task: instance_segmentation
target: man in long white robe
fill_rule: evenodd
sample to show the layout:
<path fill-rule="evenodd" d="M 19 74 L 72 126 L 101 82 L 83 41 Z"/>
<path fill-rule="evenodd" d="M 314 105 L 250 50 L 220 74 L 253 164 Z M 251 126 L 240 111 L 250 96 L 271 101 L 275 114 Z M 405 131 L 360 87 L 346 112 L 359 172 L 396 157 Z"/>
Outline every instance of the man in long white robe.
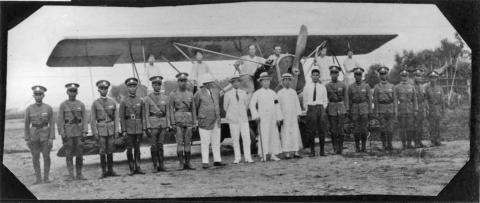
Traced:
<path fill-rule="evenodd" d="M 276 155 L 282 152 L 279 133 L 277 125 L 283 120 L 283 118 L 278 101 L 278 97 L 276 93 L 269 88 L 271 77 L 265 72 L 260 74 L 258 81 L 262 84 L 262 88 L 258 89 L 252 96 L 249 107 L 250 107 L 252 118 L 258 121 L 260 126 L 259 153 L 262 157 L 262 161 L 266 161 L 267 154 L 270 154 L 271 160 L 277 161 L 280 160 Z"/>
<path fill-rule="evenodd" d="M 286 73 L 282 75 L 283 88 L 278 92 L 279 101 L 284 120 L 281 130 L 281 139 L 282 149 L 285 154 L 285 156 L 288 160 L 290 158 L 290 154 L 293 153 L 293 158 L 302 158 L 297 152 L 303 147 L 298 123 L 298 119 L 300 114 L 302 113 L 300 104 L 297 93 L 294 89 L 290 88 L 293 77 L 290 73 Z"/>

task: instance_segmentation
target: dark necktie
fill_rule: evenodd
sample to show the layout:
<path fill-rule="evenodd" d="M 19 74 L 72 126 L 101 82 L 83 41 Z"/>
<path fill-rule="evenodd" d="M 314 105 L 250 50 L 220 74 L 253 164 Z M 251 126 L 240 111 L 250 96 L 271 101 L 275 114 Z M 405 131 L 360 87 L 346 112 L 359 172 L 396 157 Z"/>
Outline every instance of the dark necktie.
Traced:
<path fill-rule="evenodd" d="M 314 103 L 316 100 L 316 83 L 314 83 L 314 88 L 313 99 Z"/>
<path fill-rule="evenodd" d="M 239 101 L 238 88 L 236 91 L 236 97 L 237 101 Z"/>

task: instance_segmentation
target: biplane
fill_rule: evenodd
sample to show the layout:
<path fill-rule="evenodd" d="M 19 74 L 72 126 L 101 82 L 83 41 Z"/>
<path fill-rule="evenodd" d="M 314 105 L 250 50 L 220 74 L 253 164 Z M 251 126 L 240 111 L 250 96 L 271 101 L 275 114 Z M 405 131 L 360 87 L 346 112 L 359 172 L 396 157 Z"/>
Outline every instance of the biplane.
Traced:
<path fill-rule="evenodd" d="M 260 35 L 249 30 L 244 30 L 234 35 L 210 33 L 209 36 L 200 36 L 194 33 L 178 36 L 157 36 L 125 37 L 119 36 L 115 37 L 95 38 L 84 37 L 66 38 L 58 42 L 52 51 L 46 63 L 50 67 L 69 67 L 73 68 L 92 67 L 112 67 L 116 64 L 131 63 L 134 69 L 137 62 L 146 62 L 147 56 L 154 55 L 158 62 L 166 62 L 174 69 L 179 70 L 170 62 L 185 61 L 192 61 L 191 57 L 195 50 L 202 50 L 210 54 L 205 56 L 205 61 L 214 60 L 241 60 L 240 56 L 245 55 L 249 45 L 255 45 L 262 57 L 267 58 L 265 54 L 275 45 L 280 45 L 289 54 L 285 54 L 273 64 L 262 64 L 272 77 L 271 89 L 278 89 L 280 85 L 280 75 L 286 72 L 295 73 L 294 85 L 297 92 L 301 93 L 306 81 L 303 65 L 300 60 L 304 57 L 310 57 L 317 51 L 319 46 L 327 44 L 328 50 L 327 55 L 334 59 L 338 56 L 345 55 L 347 48 L 353 48 L 357 55 L 369 53 L 396 37 L 396 34 L 336 34 L 308 33 L 307 26 L 298 24 L 300 31 L 290 30 L 284 34 L 280 33 L 276 35 Z M 84 147 L 85 155 L 98 154 L 92 136 L 88 136 L 86 143 L 91 142 L 90 147 Z M 252 148 L 255 148 L 256 126 L 255 121 L 250 121 L 252 142 Z M 222 140 L 229 136 L 228 126 L 222 118 Z M 175 143 L 172 135 L 167 142 L 168 143 Z M 135 77 L 140 77 L 137 71 L 133 71 Z M 62 148 L 57 155 L 63 156 Z M 194 136 L 194 141 L 199 139 L 198 135 Z M 334 60 L 340 66 L 339 60 Z M 306 124 L 300 121 L 301 126 Z M 117 152 L 125 150 L 120 148 Z M 301 132 L 302 136 L 307 133 Z M 234 67 L 224 67 L 233 69 Z M 301 127 L 302 131 L 306 128 Z"/>

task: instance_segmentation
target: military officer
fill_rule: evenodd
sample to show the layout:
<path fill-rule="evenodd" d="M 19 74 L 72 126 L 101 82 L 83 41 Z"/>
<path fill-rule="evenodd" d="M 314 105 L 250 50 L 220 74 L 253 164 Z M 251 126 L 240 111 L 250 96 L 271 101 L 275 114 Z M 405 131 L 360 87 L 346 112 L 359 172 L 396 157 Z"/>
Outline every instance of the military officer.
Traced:
<path fill-rule="evenodd" d="M 331 80 L 326 86 L 328 100 L 329 100 L 327 108 L 328 119 L 330 123 L 330 133 L 332 137 L 332 143 L 335 154 L 341 154 L 343 150 L 343 140 L 344 136 L 343 131 L 344 120 L 348 107 L 344 102 L 347 97 L 347 91 L 345 83 L 338 81 L 339 71 L 342 69 L 339 67 L 334 65 L 329 67 L 330 70 Z"/>
<path fill-rule="evenodd" d="M 374 106 L 374 114 L 377 115 L 381 126 L 380 130 L 383 147 L 386 150 L 392 150 L 393 126 L 395 108 L 394 105 L 394 101 L 396 96 L 394 90 L 394 85 L 387 81 L 389 69 L 386 67 L 381 67 L 378 71 L 380 77 L 380 81 L 374 88 L 373 98 Z"/>
<path fill-rule="evenodd" d="M 86 180 L 82 174 L 83 156 L 83 140 L 88 132 L 88 127 L 86 111 L 84 103 L 76 99 L 78 92 L 79 84 L 73 83 L 69 83 L 64 86 L 67 88 L 68 100 L 61 103 L 58 114 L 57 126 L 59 134 L 61 135 L 66 154 L 66 163 L 69 174 L 67 181 L 74 180 L 73 156 L 76 156 L 76 180 Z"/>
<path fill-rule="evenodd" d="M 100 160 L 102 172 L 101 178 L 104 178 L 108 176 L 114 176 L 118 175 L 113 171 L 113 163 L 114 141 L 115 136 L 119 133 L 118 111 L 114 100 L 107 97 L 108 89 L 110 85 L 110 82 L 106 80 L 99 80 L 96 84 L 100 97 L 93 102 L 91 108 L 91 125 L 92 133 L 97 140 L 99 144 L 99 148 Z M 108 165 L 108 171 L 106 170 Z"/>
<path fill-rule="evenodd" d="M 140 164 L 140 145 L 142 138 L 142 136 L 146 129 L 146 125 L 144 111 L 144 103 L 142 99 L 136 95 L 136 92 L 138 83 L 138 79 L 134 78 L 127 78 L 124 83 L 127 85 L 129 95 L 122 100 L 120 104 L 119 111 L 120 122 L 121 126 L 122 136 L 127 136 L 126 142 L 127 144 L 127 150 L 126 154 L 129 166 L 130 171 L 129 175 L 140 174 L 145 174 L 141 171 Z M 132 155 L 132 147 L 134 153 Z"/>
<path fill-rule="evenodd" d="M 395 95 L 396 95 L 394 103 L 395 103 L 395 117 L 398 119 L 399 123 L 400 136 L 402 143 L 402 148 L 412 148 L 411 143 L 413 134 L 415 133 L 414 122 L 414 118 L 418 109 L 417 98 L 414 86 L 408 82 L 409 71 L 403 69 L 400 73 L 401 78 L 401 82 L 394 87 Z"/>
<path fill-rule="evenodd" d="M 413 140 L 415 144 L 415 147 L 419 148 L 420 147 L 424 147 L 424 146 L 421 141 L 422 141 L 423 129 L 424 125 L 424 121 L 426 117 L 427 109 L 427 105 L 425 101 L 425 89 L 423 85 L 421 84 L 423 75 L 424 75 L 424 71 L 422 69 L 418 69 L 414 71 L 415 78 L 414 79 L 414 85 L 417 98 L 418 107 L 418 111 L 416 116 L 415 117 L 414 122 L 415 120 L 415 133 L 413 136 Z"/>
<path fill-rule="evenodd" d="M 191 153 L 191 145 L 192 129 L 199 125 L 196 118 L 196 109 L 194 104 L 193 95 L 191 91 L 187 89 L 188 74 L 183 72 L 176 75 L 178 84 L 178 88 L 170 93 L 169 97 L 170 101 L 169 104 L 172 111 L 171 116 L 171 122 L 172 128 L 176 130 L 175 136 L 177 144 L 177 155 L 179 159 L 180 165 L 180 169 L 194 170 L 190 163 Z"/>
<path fill-rule="evenodd" d="M 355 146 L 356 152 L 366 152 L 367 126 L 368 121 L 368 117 L 371 112 L 371 99 L 370 86 L 366 82 L 362 81 L 362 76 L 364 69 L 360 67 L 353 68 L 355 82 L 349 86 L 348 90 L 348 94 L 350 111 L 349 115 L 352 119 L 354 124 L 354 130 Z M 360 147 L 360 140 L 361 142 L 361 150 Z"/>
<path fill-rule="evenodd" d="M 47 90 L 45 87 L 37 85 L 32 87 L 35 103 L 27 107 L 25 115 L 25 131 L 24 138 L 29 148 L 32 155 L 33 168 L 35 172 L 36 180 L 34 184 L 38 184 L 42 183 L 40 163 L 40 153 L 42 153 L 44 164 L 44 183 L 49 183 L 49 173 L 51 160 L 50 159 L 50 152 L 52 148 L 55 137 L 55 128 L 52 108 L 50 105 L 43 103 L 44 94 Z"/>
<path fill-rule="evenodd" d="M 162 76 L 154 76 L 150 78 L 154 92 L 145 97 L 145 105 L 146 125 L 147 130 L 146 131 L 147 135 L 150 139 L 151 147 L 150 148 L 152 160 L 154 168 L 157 172 L 165 171 L 164 160 L 164 151 L 163 146 L 166 134 L 170 129 L 170 114 L 171 114 L 169 102 L 169 97 L 163 93 L 160 92 L 163 78 Z"/>
<path fill-rule="evenodd" d="M 431 83 L 427 85 L 426 90 L 426 99 L 428 106 L 428 118 L 429 122 L 430 132 L 431 141 L 434 146 L 438 146 L 441 145 L 440 139 L 440 118 L 444 115 L 445 111 L 445 107 L 444 94 L 442 87 L 437 84 L 437 80 L 439 76 L 438 72 L 433 71 L 428 74 Z"/>

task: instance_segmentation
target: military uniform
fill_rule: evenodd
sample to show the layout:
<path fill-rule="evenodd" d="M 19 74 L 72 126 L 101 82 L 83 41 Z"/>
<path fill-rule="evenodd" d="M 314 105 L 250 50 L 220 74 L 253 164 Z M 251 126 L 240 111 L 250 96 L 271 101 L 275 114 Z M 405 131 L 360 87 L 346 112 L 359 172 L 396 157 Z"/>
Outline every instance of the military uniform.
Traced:
<path fill-rule="evenodd" d="M 416 80 L 415 81 L 414 85 L 417 98 L 418 108 L 417 114 L 415 117 L 415 133 L 413 139 L 415 143 L 415 147 L 423 147 L 423 145 L 421 141 L 422 139 L 424 125 L 424 121 L 426 117 L 427 109 L 427 105 L 425 99 L 425 90 L 423 86 Z M 414 72 L 415 76 L 419 77 L 423 76 L 423 72 L 419 69 L 418 69 Z"/>
<path fill-rule="evenodd" d="M 92 103 L 91 110 L 91 127 L 93 135 L 95 136 L 99 143 L 99 151 L 102 170 L 102 177 L 111 176 L 116 175 L 113 170 L 113 153 L 115 148 L 114 143 L 115 136 L 119 133 L 118 111 L 116 106 L 116 102 L 112 99 L 105 97 L 101 97 L 96 100 Z M 96 87 L 103 88 L 108 88 L 111 84 L 105 80 L 101 80 L 96 83 Z M 108 173 L 106 169 L 108 165 Z"/>
<path fill-rule="evenodd" d="M 193 93 L 188 90 L 182 91 L 178 89 L 171 92 L 169 96 L 170 101 L 169 104 L 172 111 L 171 118 L 171 124 L 175 127 L 176 131 L 175 137 L 177 144 L 177 155 L 179 159 L 180 163 L 180 167 L 184 169 L 194 169 L 189 165 L 191 153 L 191 145 L 192 129 L 196 121 L 196 109 L 194 103 L 193 97 Z M 186 73 L 180 73 L 176 76 L 178 80 L 187 80 L 188 74 Z"/>
<path fill-rule="evenodd" d="M 330 132 L 332 139 L 332 143 L 335 153 L 341 154 L 343 150 L 343 140 L 344 136 L 343 132 L 343 128 L 345 116 L 348 108 L 345 104 L 345 100 L 347 95 L 347 91 L 345 83 L 338 81 L 333 81 L 333 80 L 326 85 L 328 101 L 327 112 L 328 118 L 330 125 Z M 338 73 L 340 69 L 338 66 L 330 66 L 331 73 Z"/>
<path fill-rule="evenodd" d="M 44 182 L 49 182 L 49 173 L 51 160 L 50 159 L 50 152 L 52 148 L 52 143 L 55 138 L 55 134 L 54 130 L 55 128 L 52 107 L 47 104 L 41 103 L 36 103 L 27 107 L 25 115 L 25 131 L 24 138 L 29 148 L 32 155 L 32 160 L 36 178 L 36 184 L 41 183 L 42 179 L 41 177 L 40 158 L 40 154 L 41 152 L 43 157 L 44 163 Z M 43 96 L 44 92 L 48 90 L 44 86 L 33 86 L 32 89 L 35 95 L 40 94 Z"/>
<path fill-rule="evenodd" d="M 119 115 L 121 127 L 122 134 L 127 136 L 126 142 L 127 148 L 126 154 L 129 165 L 130 171 L 130 175 L 137 174 L 143 174 L 140 168 L 140 144 L 142 140 L 142 136 L 146 128 L 145 116 L 144 109 L 144 103 L 142 99 L 134 94 L 130 94 L 129 96 L 125 97 L 123 101 L 121 101 L 119 109 Z M 128 86 L 137 85 L 139 81 L 135 78 L 129 78 L 124 82 Z M 132 155 L 132 147 L 134 153 Z"/>
<path fill-rule="evenodd" d="M 394 85 L 385 80 L 386 81 L 380 81 L 374 88 L 373 100 L 374 104 L 374 113 L 378 115 L 378 118 L 380 122 L 380 130 L 382 142 L 384 149 L 389 150 L 393 150 L 392 143 L 393 133 L 394 111 L 395 107 L 394 106 L 394 101 L 396 96 L 394 90 Z M 379 71 L 380 74 L 388 74 L 388 67 L 382 67 Z"/>
<path fill-rule="evenodd" d="M 371 99 L 370 86 L 363 81 L 359 82 L 355 82 L 349 86 L 348 90 L 348 94 L 350 111 L 350 115 L 354 124 L 354 129 L 355 147 L 357 152 L 361 151 L 366 152 L 365 146 L 366 148 L 367 130 L 368 116 L 371 112 Z M 365 71 L 361 68 L 357 67 L 358 68 L 354 68 L 354 74 L 361 75 Z M 360 151 L 360 140 L 362 146 Z"/>
<path fill-rule="evenodd" d="M 403 148 L 408 147 L 413 147 L 410 145 L 413 136 L 415 132 L 415 127 L 414 120 L 418 107 L 417 102 L 417 98 L 414 86 L 406 81 L 402 81 L 396 85 L 394 89 L 396 97 L 394 101 L 396 105 L 395 114 L 399 122 L 400 137 L 401 139 Z M 405 69 L 400 73 L 402 77 L 407 77 L 408 73 Z"/>
<path fill-rule="evenodd" d="M 152 160 L 154 168 L 158 171 L 165 171 L 164 162 L 164 153 L 163 146 L 166 134 L 170 128 L 171 112 L 169 102 L 169 97 L 163 93 L 158 92 L 154 92 L 145 97 L 145 114 L 147 118 L 146 121 L 147 134 L 150 138 L 150 142 L 151 148 L 150 148 Z M 150 77 L 150 81 L 154 84 L 154 83 L 161 84 L 164 77 L 158 76 Z"/>
<path fill-rule="evenodd" d="M 76 156 L 76 171 L 77 179 L 85 179 L 82 174 L 83 156 L 83 138 L 88 132 L 88 127 L 86 111 L 85 106 L 81 101 L 75 99 L 70 101 L 70 99 L 61 103 L 58 114 L 58 119 L 57 123 L 59 134 L 61 135 L 66 154 L 66 160 L 67 168 L 69 172 L 69 180 L 73 179 L 73 156 Z M 65 86 L 70 91 L 77 91 L 79 85 L 75 83 L 70 83 Z"/>
<path fill-rule="evenodd" d="M 444 113 L 445 107 L 444 97 L 444 93 L 442 87 L 438 85 L 429 84 L 426 88 L 426 99 L 428 106 L 428 112 L 429 128 L 431 140 L 432 144 L 437 146 L 441 144 L 440 129 L 440 120 Z M 439 74 L 434 71 L 429 73 L 429 77 L 438 77 Z"/>

